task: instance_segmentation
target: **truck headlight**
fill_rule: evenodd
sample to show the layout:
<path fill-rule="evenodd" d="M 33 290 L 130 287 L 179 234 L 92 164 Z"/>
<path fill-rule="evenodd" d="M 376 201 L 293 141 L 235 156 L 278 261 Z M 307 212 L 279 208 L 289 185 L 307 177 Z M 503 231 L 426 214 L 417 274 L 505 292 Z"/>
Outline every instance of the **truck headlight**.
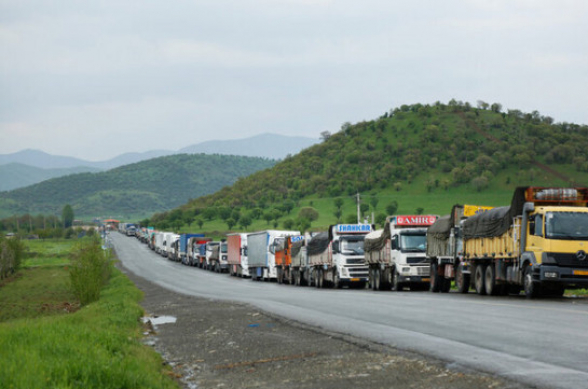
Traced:
<path fill-rule="evenodd" d="M 410 267 L 403 267 L 402 269 L 402 273 L 406 274 L 409 273 L 410 273 Z"/>
<path fill-rule="evenodd" d="M 545 272 L 544 274 L 545 278 L 559 278 L 559 274 L 556 272 Z"/>

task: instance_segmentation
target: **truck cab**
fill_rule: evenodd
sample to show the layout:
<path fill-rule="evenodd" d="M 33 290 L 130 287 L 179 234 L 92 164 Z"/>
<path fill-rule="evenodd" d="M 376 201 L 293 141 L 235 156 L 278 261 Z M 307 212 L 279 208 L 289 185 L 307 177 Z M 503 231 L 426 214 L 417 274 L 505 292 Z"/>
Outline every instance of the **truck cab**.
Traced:
<path fill-rule="evenodd" d="M 426 256 L 427 228 L 437 220 L 437 216 L 431 215 L 406 215 L 391 217 L 389 221 L 390 225 L 390 250 L 392 263 L 394 264 L 394 271 L 392 275 L 392 286 L 394 290 L 402 290 L 404 286 L 408 286 L 412 289 L 425 289 L 429 287 L 430 277 L 430 268 L 429 261 Z"/>

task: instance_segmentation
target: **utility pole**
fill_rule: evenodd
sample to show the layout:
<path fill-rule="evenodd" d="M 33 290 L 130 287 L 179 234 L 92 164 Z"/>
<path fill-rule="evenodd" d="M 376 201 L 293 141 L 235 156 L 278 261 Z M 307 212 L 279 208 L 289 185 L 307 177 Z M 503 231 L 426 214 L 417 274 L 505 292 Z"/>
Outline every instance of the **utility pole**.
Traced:
<path fill-rule="evenodd" d="M 357 206 L 357 222 L 358 224 L 362 223 L 360 221 L 361 216 L 360 211 L 360 195 L 358 191 L 357 193 L 357 200 L 356 198 Z"/>

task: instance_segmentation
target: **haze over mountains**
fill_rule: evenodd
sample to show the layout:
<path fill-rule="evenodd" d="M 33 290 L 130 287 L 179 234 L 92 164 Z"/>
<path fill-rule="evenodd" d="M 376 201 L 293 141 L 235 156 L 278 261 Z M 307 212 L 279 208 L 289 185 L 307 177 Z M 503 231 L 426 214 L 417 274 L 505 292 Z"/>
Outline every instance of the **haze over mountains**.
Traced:
<path fill-rule="evenodd" d="M 318 139 L 303 137 L 295 137 L 272 134 L 262 134 L 250 138 L 201 142 L 176 151 L 168 150 L 153 150 L 145 152 L 126 153 L 105 161 L 88 161 L 72 157 L 52 155 L 40 150 L 24 150 L 10 154 L 0 154 L 0 192 L 24 187 L 38 183 L 51 178 L 55 178 L 70 174 L 85 172 L 97 172 L 111 169 L 134 163 L 164 156 L 187 153 L 192 154 L 199 153 L 259 157 L 271 159 L 283 159 L 289 154 L 293 155 L 314 144 L 318 143 Z"/>

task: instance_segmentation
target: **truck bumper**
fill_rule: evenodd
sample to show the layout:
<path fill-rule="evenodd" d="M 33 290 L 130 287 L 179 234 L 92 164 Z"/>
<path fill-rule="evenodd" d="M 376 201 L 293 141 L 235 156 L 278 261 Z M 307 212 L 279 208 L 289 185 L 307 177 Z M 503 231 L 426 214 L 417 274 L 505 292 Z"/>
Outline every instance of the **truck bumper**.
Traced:
<path fill-rule="evenodd" d="M 404 276 L 400 275 L 399 278 L 399 282 L 402 283 L 429 283 L 430 281 L 430 277 L 428 276 L 414 276 L 410 275 L 408 276 Z"/>
<path fill-rule="evenodd" d="M 584 288 L 588 286 L 588 268 L 567 268 L 556 266 L 551 266 L 541 265 L 539 269 L 539 280 L 543 283 L 553 283 L 563 285 L 567 287 L 572 287 L 576 286 L 579 288 Z"/>

